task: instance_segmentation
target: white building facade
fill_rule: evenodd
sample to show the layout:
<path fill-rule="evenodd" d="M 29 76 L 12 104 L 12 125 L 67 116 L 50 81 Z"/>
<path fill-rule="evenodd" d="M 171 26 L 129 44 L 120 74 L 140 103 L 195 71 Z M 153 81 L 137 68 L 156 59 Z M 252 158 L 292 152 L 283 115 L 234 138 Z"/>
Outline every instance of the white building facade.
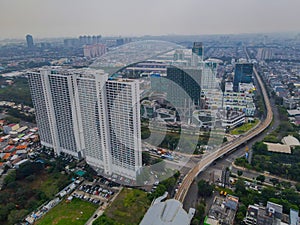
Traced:
<path fill-rule="evenodd" d="M 116 174 L 130 179 L 135 180 L 139 170 L 142 166 L 142 159 L 139 93 L 139 85 L 137 81 L 133 80 L 108 80 L 108 75 L 100 70 L 85 69 L 79 70 L 67 70 L 46 68 L 37 72 L 33 72 L 28 74 L 31 93 L 33 102 L 36 112 L 36 118 L 39 129 L 40 137 L 42 145 L 52 148 L 58 156 L 61 152 L 69 154 L 77 158 L 85 158 L 86 162 L 90 165 L 100 174 L 109 176 Z"/>

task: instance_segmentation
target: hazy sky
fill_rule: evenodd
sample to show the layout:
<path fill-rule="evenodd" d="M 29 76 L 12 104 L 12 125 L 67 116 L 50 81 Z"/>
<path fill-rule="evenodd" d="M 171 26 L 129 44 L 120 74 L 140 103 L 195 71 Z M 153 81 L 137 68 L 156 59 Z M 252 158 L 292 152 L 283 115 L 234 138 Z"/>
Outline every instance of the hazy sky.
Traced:
<path fill-rule="evenodd" d="M 32 34 L 35 37 L 57 37 L 78 36 L 83 34 L 118 35 L 127 36 L 141 35 L 180 34 L 219 34 L 242 33 L 294 31 L 300 32 L 300 0 L 0 0 L 0 38 L 23 37 L 28 33 Z"/>

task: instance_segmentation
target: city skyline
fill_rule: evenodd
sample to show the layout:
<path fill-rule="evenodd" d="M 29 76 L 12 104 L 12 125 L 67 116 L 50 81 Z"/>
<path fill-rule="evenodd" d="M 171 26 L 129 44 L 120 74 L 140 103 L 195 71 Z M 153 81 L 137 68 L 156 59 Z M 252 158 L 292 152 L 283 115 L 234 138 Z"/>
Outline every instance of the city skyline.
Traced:
<path fill-rule="evenodd" d="M 0 38 L 24 38 L 29 33 L 38 38 L 49 37 L 65 37 L 78 36 L 84 33 L 89 34 L 101 34 L 105 36 L 112 36 L 119 35 L 126 36 L 155 35 L 176 34 L 180 35 L 225 34 L 254 33 L 293 32 L 299 32 L 299 24 L 300 16 L 297 10 L 300 8 L 300 2 L 296 0 L 281 1 L 271 2 L 270 0 L 260 1 L 246 1 L 230 0 L 225 2 L 221 0 L 207 1 L 202 0 L 198 1 L 193 0 L 183 1 L 176 0 L 172 2 L 168 0 L 164 1 L 141 1 L 133 0 L 124 2 L 116 0 L 112 1 L 101 1 L 91 0 L 87 2 L 79 1 L 51 1 L 41 2 L 36 0 L 22 1 L 17 0 L 9 1 L 5 0 L 1 2 L 0 25 L 2 30 Z"/>

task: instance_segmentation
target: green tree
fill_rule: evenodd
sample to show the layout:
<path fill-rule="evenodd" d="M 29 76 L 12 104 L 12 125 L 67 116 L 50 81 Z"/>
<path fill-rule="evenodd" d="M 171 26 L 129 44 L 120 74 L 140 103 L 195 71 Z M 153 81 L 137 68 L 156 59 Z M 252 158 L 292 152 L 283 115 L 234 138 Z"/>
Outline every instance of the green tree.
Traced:
<path fill-rule="evenodd" d="M 167 190 L 166 186 L 162 184 L 159 184 L 154 192 L 148 195 L 148 199 L 152 201 L 154 199 L 163 195 Z"/>
<path fill-rule="evenodd" d="M 299 192 L 300 190 L 300 183 L 297 183 L 295 186 L 297 191 Z"/>
<path fill-rule="evenodd" d="M 191 223 L 191 225 L 199 225 L 200 223 L 199 219 L 198 219 L 194 217 Z"/>
<path fill-rule="evenodd" d="M 238 167 L 239 166 L 247 168 L 250 166 L 248 163 L 247 159 L 244 157 L 239 157 L 241 158 L 237 158 L 235 161 L 235 163 Z"/>
<path fill-rule="evenodd" d="M 274 188 L 272 187 L 265 187 L 267 188 L 263 188 L 261 196 L 261 199 L 264 204 L 265 205 L 269 199 L 275 197 L 275 193 L 276 193 Z"/>
<path fill-rule="evenodd" d="M 205 213 L 206 205 L 204 201 L 199 202 L 201 203 L 196 207 L 196 214 L 195 218 L 198 218 L 200 222 L 201 223 L 202 223 L 205 217 Z"/>
<path fill-rule="evenodd" d="M 12 210 L 8 216 L 8 223 L 11 224 L 17 224 L 15 223 L 21 222 L 21 221 L 26 215 L 27 213 L 28 215 L 28 210 L 22 209 L 20 210 Z"/>
<path fill-rule="evenodd" d="M 151 157 L 149 152 L 142 152 L 142 161 L 143 165 L 146 164 L 144 165 L 149 165 L 151 160 Z"/>
<path fill-rule="evenodd" d="M 44 165 L 42 163 L 36 162 L 29 162 L 31 163 L 26 163 L 21 166 L 17 171 L 17 179 L 22 179 L 33 174 L 37 174 L 41 173 L 42 170 L 43 172 Z"/>
<path fill-rule="evenodd" d="M 243 175 L 243 171 L 239 170 L 237 172 L 238 176 L 242 176 Z"/>
<path fill-rule="evenodd" d="M 198 183 L 198 195 L 205 198 L 211 196 L 213 192 L 214 188 L 213 185 L 210 185 L 209 182 L 208 182 L 204 180 L 200 180 Z"/>
<path fill-rule="evenodd" d="M 257 180 L 263 183 L 265 180 L 265 176 L 264 175 L 260 175 L 256 177 L 256 181 Z"/>
<path fill-rule="evenodd" d="M 11 170 L 4 179 L 4 183 L 6 186 L 10 184 L 11 183 L 15 182 L 16 180 L 16 170 Z"/>
<path fill-rule="evenodd" d="M 274 186 L 278 184 L 279 184 L 279 180 L 276 178 L 271 178 L 270 180 Z"/>
<path fill-rule="evenodd" d="M 7 219 L 8 214 L 8 210 L 4 207 L 1 206 L 0 209 L 0 221 L 6 221 Z"/>
<path fill-rule="evenodd" d="M 166 188 L 169 193 L 173 190 L 175 185 L 176 185 L 176 181 L 175 177 L 171 177 L 167 179 L 162 182 L 162 183 Z"/>
<path fill-rule="evenodd" d="M 239 209 L 240 213 L 241 211 L 243 215 L 245 215 L 247 211 L 247 207 L 243 204 L 240 204 Z"/>
<path fill-rule="evenodd" d="M 252 146 L 254 152 L 256 153 L 254 154 L 263 154 L 267 152 L 268 150 L 267 145 L 262 142 L 256 142 L 253 146 L 253 148 Z"/>
<path fill-rule="evenodd" d="M 246 194 L 247 192 L 244 182 L 244 180 L 240 179 L 239 178 L 235 185 L 235 192 L 238 196 L 242 196 Z"/>
<path fill-rule="evenodd" d="M 283 133 L 284 135 L 288 133 L 289 132 L 293 132 L 294 130 L 294 128 L 292 124 L 288 121 L 281 121 L 279 128 L 280 133 Z"/>
<path fill-rule="evenodd" d="M 240 224 L 243 220 L 245 216 L 242 212 L 238 212 L 236 215 L 236 224 Z"/>
<path fill-rule="evenodd" d="M 21 120 L 12 116 L 7 116 L 3 119 L 5 120 L 9 123 L 19 123 Z"/>
<path fill-rule="evenodd" d="M 0 221 L 7 221 L 8 216 L 11 210 L 14 210 L 16 207 L 14 203 L 10 202 L 7 204 L 3 206 L 1 204 L 0 207 L 1 205 L 0 210 Z"/>

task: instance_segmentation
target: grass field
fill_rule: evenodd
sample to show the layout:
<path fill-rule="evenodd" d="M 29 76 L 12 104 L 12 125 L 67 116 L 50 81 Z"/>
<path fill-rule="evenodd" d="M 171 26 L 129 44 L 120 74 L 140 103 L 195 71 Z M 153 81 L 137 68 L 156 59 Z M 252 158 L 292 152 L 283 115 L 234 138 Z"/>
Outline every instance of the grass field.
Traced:
<path fill-rule="evenodd" d="M 144 192 L 140 190 L 132 189 L 123 189 L 122 191 L 111 205 L 105 212 L 106 216 L 121 224 L 128 225 L 132 225 L 139 224 L 150 205 L 150 201 L 147 197 L 147 193 Z"/>
<path fill-rule="evenodd" d="M 97 208 L 97 205 L 78 199 L 74 199 L 70 202 L 67 202 L 63 201 L 58 205 L 52 209 L 43 217 L 39 220 L 37 221 L 36 225 L 84 225 L 86 222 L 93 214 Z"/>
<path fill-rule="evenodd" d="M 242 134 L 248 131 L 258 124 L 259 120 L 257 119 L 255 119 L 253 123 L 246 123 L 241 126 L 236 128 L 229 132 L 233 135 L 237 135 Z"/>

